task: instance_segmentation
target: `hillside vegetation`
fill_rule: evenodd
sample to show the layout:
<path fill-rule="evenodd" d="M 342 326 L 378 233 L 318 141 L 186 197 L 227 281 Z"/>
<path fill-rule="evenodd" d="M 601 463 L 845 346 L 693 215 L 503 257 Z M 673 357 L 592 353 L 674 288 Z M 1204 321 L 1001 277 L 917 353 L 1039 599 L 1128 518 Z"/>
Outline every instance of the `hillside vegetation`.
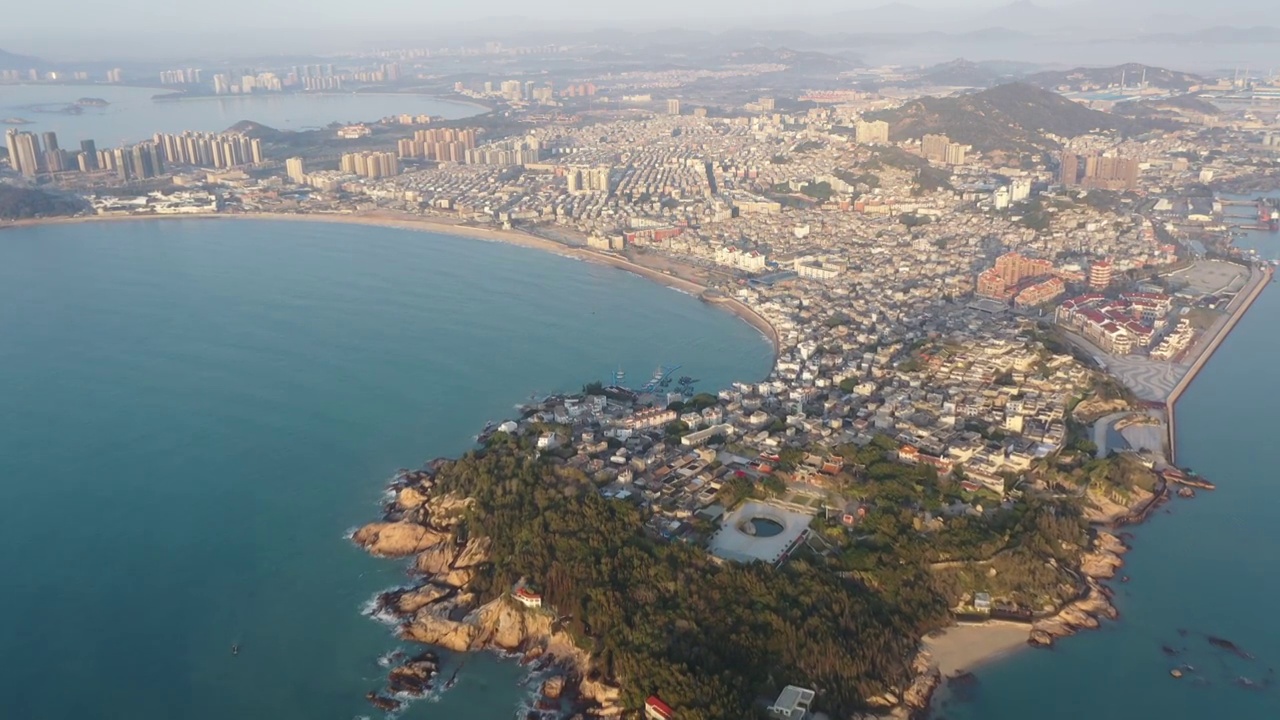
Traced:
<path fill-rule="evenodd" d="M 945 134 L 956 142 L 967 144 L 984 153 L 1042 151 L 1059 147 L 1060 143 L 1048 136 L 1070 138 L 1098 130 L 1131 133 L 1142 128 L 1129 119 L 1092 110 L 1059 95 L 1024 83 L 1010 83 L 977 93 L 953 97 L 919 99 L 892 110 L 869 114 L 870 118 L 889 122 L 891 140 L 898 141 L 920 139 L 926 134 L 936 133 Z"/>
<path fill-rule="evenodd" d="M 87 204 L 81 199 L 51 193 L 37 189 L 23 188 L 0 184 L 0 219 L 10 220 L 73 215 L 89 208 Z"/>
<path fill-rule="evenodd" d="M 801 556 L 777 570 L 765 565 L 716 564 L 699 546 L 658 540 L 646 532 L 642 510 L 629 504 L 604 499 L 581 473 L 534 460 L 508 440 L 495 439 L 485 451 L 471 454 L 440 469 L 437 489 L 473 498 L 475 502 L 458 532 L 461 537 L 488 537 L 492 542 L 490 561 L 471 585 L 486 601 L 507 592 L 521 576 L 533 580 L 582 647 L 590 649 L 599 671 L 622 682 L 629 706 L 638 707 L 648 693 L 658 692 L 688 720 L 741 719 L 760 716 L 754 700 L 792 682 L 817 688 L 821 706 L 841 718 L 865 707 L 867 699 L 911 683 L 909 662 L 921 634 L 946 623 L 946 604 L 926 583 L 907 584 L 891 597 L 839 576 Z"/>
<path fill-rule="evenodd" d="M 1129 63 L 1105 68 L 1076 68 L 1071 70 L 1042 72 L 1026 76 L 1025 82 L 1046 89 L 1061 89 L 1080 90 L 1091 87 L 1106 87 L 1124 82 L 1127 87 L 1136 87 L 1144 78 L 1148 87 L 1185 92 L 1206 82 L 1204 78 L 1193 74 L 1135 63 Z"/>

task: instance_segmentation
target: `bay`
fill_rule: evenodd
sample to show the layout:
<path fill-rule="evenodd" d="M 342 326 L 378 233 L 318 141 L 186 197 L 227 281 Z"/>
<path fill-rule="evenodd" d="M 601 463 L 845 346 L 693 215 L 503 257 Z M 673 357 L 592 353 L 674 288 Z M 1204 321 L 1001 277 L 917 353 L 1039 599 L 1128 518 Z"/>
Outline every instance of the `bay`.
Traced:
<path fill-rule="evenodd" d="M 408 93 L 266 93 L 188 98 L 179 100 L 153 100 L 154 95 L 172 92 L 168 89 L 101 85 L 0 85 L 0 118 L 19 117 L 32 122 L 17 128 L 34 132 L 55 131 L 63 148 L 78 148 L 79 141 L 92 138 L 100 149 L 148 139 L 155 133 L 180 133 L 184 131 L 220 132 L 245 119 L 281 130 L 301 130 L 327 126 L 334 122 L 368 122 L 399 114 L 425 114 L 457 120 L 483 112 L 482 107 Z M 102 98 L 110 103 L 103 107 L 85 107 L 79 115 L 47 111 L 71 104 L 83 97 Z"/>
<path fill-rule="evenodd" d="M 1166 718 L 1173 720 L 1216 717 L 1265 720 L 1280 717 L 1280 630 L 1271 612 L 1271 601 L 1280 591 L 1280 576 L 1274 572 L 1280 558 L 1280 486 L 1268 452 L 1280 430 L 1280 381 L 1274 361 L 1280 356 L 1280 295 L 1275 284 L 1266 289 L 1181 398 L 1178 407 L 1178 461 L 1216 483 L 1218 489 L 1187 501 L 1176 500 L 1141 527 L 1131 528 L 1134 537 L 1122 571 L 1132 581 L 1112 584 L 1120 620 L 1058 642 L 1053 651 L 1025 650 L 977 670 L 978 685 L 970 703 L 944 699 L 940 715 L 951 720 L 1048 720 Z M 1269 259 L 1280 258 L 1280 235 L 1249 231 L 1236 244 Z M 1210 636 L 1231 640 L 1255 658 L 1251 661 L 1209 643 Z M 1175 681 L 1169 671 L 1187 664 L 1195 669 Z"/>
<path fill-rule="evenodd" d="M 485 420 L 506 417 L 533 392 L 570 391 L 621 366 L 642 381 L 658 363 L 678 363 L 707 390 L 767 374 L 773 350 L 758 332 L 733 316 L 624 272 L 520 248 L 419 232 L 321 223 L 179 220 L 44 226 L 0 231 L 0 559 L 7 578 L 0 600 L 0 645 L 9 661 L 0 681 L 3 717 L 74 718 L 344 718 L 375 714 L 362 697 L 383 679 L 375 658 L 400 644 L 390 630 L 359 613 L 375 592 L 404 582 L 402 563 L 368 558 L 343 537 L 353 526 L 376 518 L 385 483 L 396 468 L 464 451 Z M 483 654 L 469 660 L 457 686 L 436 701 L 414 704 L 403 717 L 511 718 L 525 694 L 520 667 Z"/>

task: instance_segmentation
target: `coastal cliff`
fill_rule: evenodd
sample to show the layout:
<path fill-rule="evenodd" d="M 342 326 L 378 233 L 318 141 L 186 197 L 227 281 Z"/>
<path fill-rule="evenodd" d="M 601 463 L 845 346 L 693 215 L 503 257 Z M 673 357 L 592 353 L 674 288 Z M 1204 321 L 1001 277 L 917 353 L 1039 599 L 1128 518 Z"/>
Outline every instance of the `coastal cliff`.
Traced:
<path fill-rule="evenodd" d="M 615 717 L 623 713 L 619 689 L 590 675 L 590 655 L 576 646 L 572 637 L 555 627 L 555 615 L 548 610 L 523 607 L 505 593 L 484 603 L 470 586 L 477 570 L 490 561 L 491 538 L 475 537 L 461 542 L 454 531 L 471 500 L 450 494 L 431 496 L 428 473 L 405 473 L 397 482 L 394 499 L 386 508 L 386 519 L 362 527 L 352 535 L 353 542 L 378 557 L 411 558 L 411 571 L 418 581 L 411 587 L 384 592 L 376 600 L 376 611 L 399 619 L 398 635 L 403 639 L 462 653 L 488 649 L 521 654 L 528 660 L 538 659 L 541 666 L 555 663 L 568 673 L 573 683 L 567 693 L 579 709 L 588 708 L 593 717 Z M 419 670 L 410 663 L 391 669 L 388 686 L 393 690 Z M 380 708 L 396 701 L 371 693 L 370 701 Z M 565 682 L 563 677 L 554 678 L 557 698 Z"/>

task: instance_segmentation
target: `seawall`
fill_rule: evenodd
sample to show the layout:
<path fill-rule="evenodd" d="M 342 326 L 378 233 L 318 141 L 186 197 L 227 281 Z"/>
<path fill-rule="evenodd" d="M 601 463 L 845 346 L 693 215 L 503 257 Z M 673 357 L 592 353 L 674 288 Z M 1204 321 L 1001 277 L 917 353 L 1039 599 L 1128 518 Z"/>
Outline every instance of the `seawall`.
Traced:
<path fill-rule="evenodd" d="M 1200 353 L 1190 367 L 1167 397 L 1165 405 L 1167 434 L 1166 442 L 1169 452 L 1169 463 L 1176 464 L 1177 433 L 1176 426 L 1176 405 L 1181 396 L 1230 333 L 1271 281 L 1274 271 L 1270 266 L 1264 266 L 1259 270 L 1253 270 L 1250 286 L 1246 293 L 1235 301 L 1236 307 L 1229 311 L 1230 317 Z"/>

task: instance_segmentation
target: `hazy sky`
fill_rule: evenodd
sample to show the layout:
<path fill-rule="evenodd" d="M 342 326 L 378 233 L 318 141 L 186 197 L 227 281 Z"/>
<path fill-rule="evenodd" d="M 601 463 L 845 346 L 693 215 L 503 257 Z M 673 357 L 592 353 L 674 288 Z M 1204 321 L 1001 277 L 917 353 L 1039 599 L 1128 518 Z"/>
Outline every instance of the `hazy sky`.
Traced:
<path fill-rule="evenodd" d="M 523 29 L 583 30 L 605 26 L 647 29 L 671 26 L 720 30 L 745 26 L 797 29 L 856 31 L 862 25 L 856 11 L 881 7 L 891 0 L 721 0 L 648 0 L 638 3 L 613 0 L 482 0 L 455 2 L 411 0 L 218 0 L 208 3 L 174 0 L 111 0 L 105 13 L 100 0 L 42 0 L 23 4 L 24 11 L 7 14 L 0 28 L 0 49 L 58 59 L 213 53 L 221 55 L 250 51 L 296 52 L 306 49 L 347 50 L 374 45 L 407 46 L 417 40 L 428 46 L 451 34 L 511 36 Z M 1116 22 L 1102 24 L 1113 32 L 1138 25 L 1144 17 L 1185 13 L 1213 15 L 1213 23 L 1246 26 L 1265 24 L 1275 13 L 1272 0 L 1108 0 L 1034 0 L 1038 8 L 1072 9 L 1063 15 L 1079 19 L 1106 14 Z M 955 17 L 986 26 L 1001 25 L 1010 0 L 899 0 L 905 4 L 928 9 L 920 23 Z M 804 26 L 804 18 L 835 14 L 843 15 L 837 26 Z M 909 30 L 922 25 L 906 20 L 892 29 Z M 526 22 L 510 22 L 513 17 L 528 18 Z"/>

